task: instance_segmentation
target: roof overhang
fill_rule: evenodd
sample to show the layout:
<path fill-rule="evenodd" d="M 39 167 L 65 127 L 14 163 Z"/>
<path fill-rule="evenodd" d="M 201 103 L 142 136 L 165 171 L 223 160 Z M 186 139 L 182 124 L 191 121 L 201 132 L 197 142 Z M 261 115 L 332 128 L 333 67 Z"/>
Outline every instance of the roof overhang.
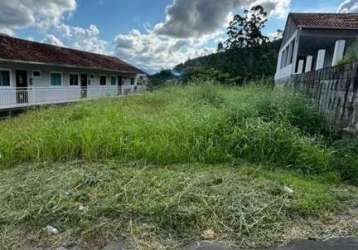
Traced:
<path fill-rule="evenodd" d="M 50 63 L 38 62 L 30 61 L 16 60 L 6 59 L 0 58 L 0 62 L 5 62 L 20 64 L 27 64 L 44 66 L 59 67 L 61 67 L 73 69 L 94 70 L 99 71 L 104 71 L 116 73 L 125 74 L 144 74 L 140 72 L 127 71 L 119 70 L 117 72 L 117 70 L 102 68 L 90 67 L 73 65 L 61 64 Z"/>

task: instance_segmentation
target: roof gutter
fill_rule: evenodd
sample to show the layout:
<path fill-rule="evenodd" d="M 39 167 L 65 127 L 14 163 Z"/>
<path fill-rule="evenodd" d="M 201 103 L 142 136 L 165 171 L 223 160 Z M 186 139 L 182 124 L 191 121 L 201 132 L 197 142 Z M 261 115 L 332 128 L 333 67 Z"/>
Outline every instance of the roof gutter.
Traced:
<path fill-rule="evenodd" d="M 79 66 L 64 64 L 44 63 L 40 62 L 28 61 L 20 60 L 16 60 L 6 59 L 0 58 L 0 62 L 5 62 L 18 63 L 27 64 L 38 65 L 47 66 L 62 67 L 74 69 L 94 70 L 103 71 L 113 72 L 117 73 L 130 74 L 142 74 L 138 72 L 128 71 L 122 71 L 110 69 L 103 68 L 89 67 L 83 66 Z"/>
<path fill-rule="evenodd" d="M 319 29 L 330 30 L 328 29 L 333 30 L 351 30 L 355 31 L 358 30 L 358 26 L 357 28 L 351 27 L 353 28 L 338 28 L 323 26 L 309 26 L 301 25 L 297 27 L 300 29 Z"/>

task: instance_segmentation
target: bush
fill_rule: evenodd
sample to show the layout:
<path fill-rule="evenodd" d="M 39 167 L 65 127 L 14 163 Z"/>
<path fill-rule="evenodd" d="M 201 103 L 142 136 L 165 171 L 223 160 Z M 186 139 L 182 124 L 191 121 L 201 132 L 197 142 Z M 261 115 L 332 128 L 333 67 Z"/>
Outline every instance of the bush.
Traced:
<path fill-rule="evenodd" d="M 331 160 L 331 164 L 333 168 L 338 170 L 343 180 L 355 185 L 358 185 L 358 139 L 345 139 L 338 141 L 334 144 L 335 152 L 332 156 Z"/>
<path fill-rule="evenodd" d="M 340 63 L 341 64 L 347 64 L 351 63 L 356 62 L 358 61 L 358 40 L 357 40 L 348 48 L 346 53 L 343 59 Z"/>

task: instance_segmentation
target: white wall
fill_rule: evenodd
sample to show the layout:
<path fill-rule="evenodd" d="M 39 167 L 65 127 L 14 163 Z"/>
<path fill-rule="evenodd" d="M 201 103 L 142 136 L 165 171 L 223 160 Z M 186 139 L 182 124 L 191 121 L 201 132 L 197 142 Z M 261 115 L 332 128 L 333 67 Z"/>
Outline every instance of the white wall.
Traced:
<path fill-rule="evenodd" d="M 116 76 L 120 75 L 119 73 L 94 70 L 89 70 L 55 67 L 37 65 L 23 64 L 18 64 L 0 62 L 0 69 L 11 69 L 10 86 L 12 87 L 16 87 L 16 70 L 23 70 L 27 72 L 28 80 L 28 86 L 31 87 L 30 82 L 30 78 L 32 78 L 32 87 L 57 87 L 50 85 L 50 72 L 57 72 L 62 73 L 62 80 L 63 84 L 62 87 L 69 87 L 73 88 L 80 87 L 80 81 L 78 86 L 70 86 L 70 74 L 87 74 L 88 78 L 88 86 L 91 87 L 100 86 L 100 76 L 106 76 L 106 85 L 107 87 L 111 85 L 111 76 Z M 130 78 L 124 78 L 123 85 L 131 86 L 131 82 Z M 41 71 L 41 77 L 33 77 L 32 74 L 33 71 Z M 135 81 L 134 87 L 137 84 L 139 75 L 134 75 Z M 95 77 L 93 78 L 89 77 L 92 75 Z"/>
<path fill-rule="evenodd" d="M 293 34 L 281 48 L 279 52 L 279 56 L 277 64 L 277 69 L 275 75 L 275 81 L 286 78 L 290 76 L 294 73 L 295 65 L 296 65 L 295 61 L 297 60 L 297 55 L 299 43 L 299 39 L 298 38 L 299 34 L 296 30 Z M 283 57 L 283 53 L 288 47 L 289 49 L 290 55 L 292 52 L 292 57 L 293 59 L 291 64 L 285 65 L 285 66 L 281 68 L 281 64 L 284 59 L 281 57 Z M 295 44 L 293 48 L 290 48 L 291 44 L 294 40 L 296 40 Z M 287 56 L 290 57 L 291 55 Z"/>
<path fill-rule="evenodd" d="M 127 77 L 128 78 L 123 77 L 123 85 L 121 86 L 122 92 L 119 92 L 118 81 L 118 77 L 116 80 L 116 85 L 111 85 L 111 76 L 119 77 L 119 73 L 94 70 L 94 71 L 88 70 L 59 67 L 42 66 L 38 65 L 22 64 L 6 63 L 0 62 L 0 69 L 10 70 L 10 86 L 0 87 L 0 106 L 19 106 L 16 96 L 21 94 L 21 90 L 16 90 L 16 70 L 22 70 L 27 72 L 28 89 L 22 90 L 26 95 L 26 100 L 23 105 L 33 103 L 37 104 L 76 101 L 81 100 L 81 87 L 80 78 L 81 74 L 87 74 L 88 79 L 87 98 L 96 98 L 104 96 L 116 96 L 121 93 L 124 94 L 130 93 L 137 89 L 137 83 L 139 79 L 139 75 L 133 75 L 134 80 L 134 85 L 131 84 L 131 78 Z M 50 83 L 50 72 L 62 73 L 62 86 L 52 86 Z M 70 74 L 75 74 L 79 75 L 79 81 L 77 86 L 70 86 Z M 100 76 L 106 76 L 106 85 L 100 85 Z M 34 77 L 33 75 L 33 71 L 40 71 L 40 77 Z"/>

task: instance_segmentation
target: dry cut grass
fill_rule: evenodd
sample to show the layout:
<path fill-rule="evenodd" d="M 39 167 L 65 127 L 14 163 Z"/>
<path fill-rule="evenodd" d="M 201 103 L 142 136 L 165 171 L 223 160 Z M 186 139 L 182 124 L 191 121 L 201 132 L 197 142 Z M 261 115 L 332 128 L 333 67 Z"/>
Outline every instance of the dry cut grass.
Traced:
<path fill-rule="evenodd" d="M 39 247 L 59 246 L 65 240 L 80 240 L 88 245 L 100 247 L 107 241 L 115 239 L 125 239 L 132 248 L 139 249 L 173 249 L 195 240 L 203 239 L 231 241 L 242 246 L 258 247 L 271 245 L 278 241 L 290 240 L 294 237 L 305 237 L 308 232 L 312 235 L 338 235 L 334 230 L 340 230 L 340 236 L 352 235 L 354 230 L 350 225 L 335 225 L 328 221 L 336 211 L 346 209 L 347 202 L 355 200 L 358 189 L 337 183 L 332 176 L 310 178 L 284 171 L 268 171 L 261 167 L 244 164 L 235 166 L 217 165 L 201 165 L 151 166 L 138 164 L 123 164 L 111 162 L 104 164 L 87 164 L 78 162 L 66 164 L 23 166 L 3 171 L 0 176 L 0 245 L 6 249 L 15 249 L 28 244 Z M 58 228 L 61 234 L 49 236 L 46 231 L 47 224 Z M 331 226 L 330 232 L 318 226 L 322 224 L 326 220 L 326 227 Z M 285 186 L 294 189 L 294 194 L 288 194 L 285 190 Z"/>

